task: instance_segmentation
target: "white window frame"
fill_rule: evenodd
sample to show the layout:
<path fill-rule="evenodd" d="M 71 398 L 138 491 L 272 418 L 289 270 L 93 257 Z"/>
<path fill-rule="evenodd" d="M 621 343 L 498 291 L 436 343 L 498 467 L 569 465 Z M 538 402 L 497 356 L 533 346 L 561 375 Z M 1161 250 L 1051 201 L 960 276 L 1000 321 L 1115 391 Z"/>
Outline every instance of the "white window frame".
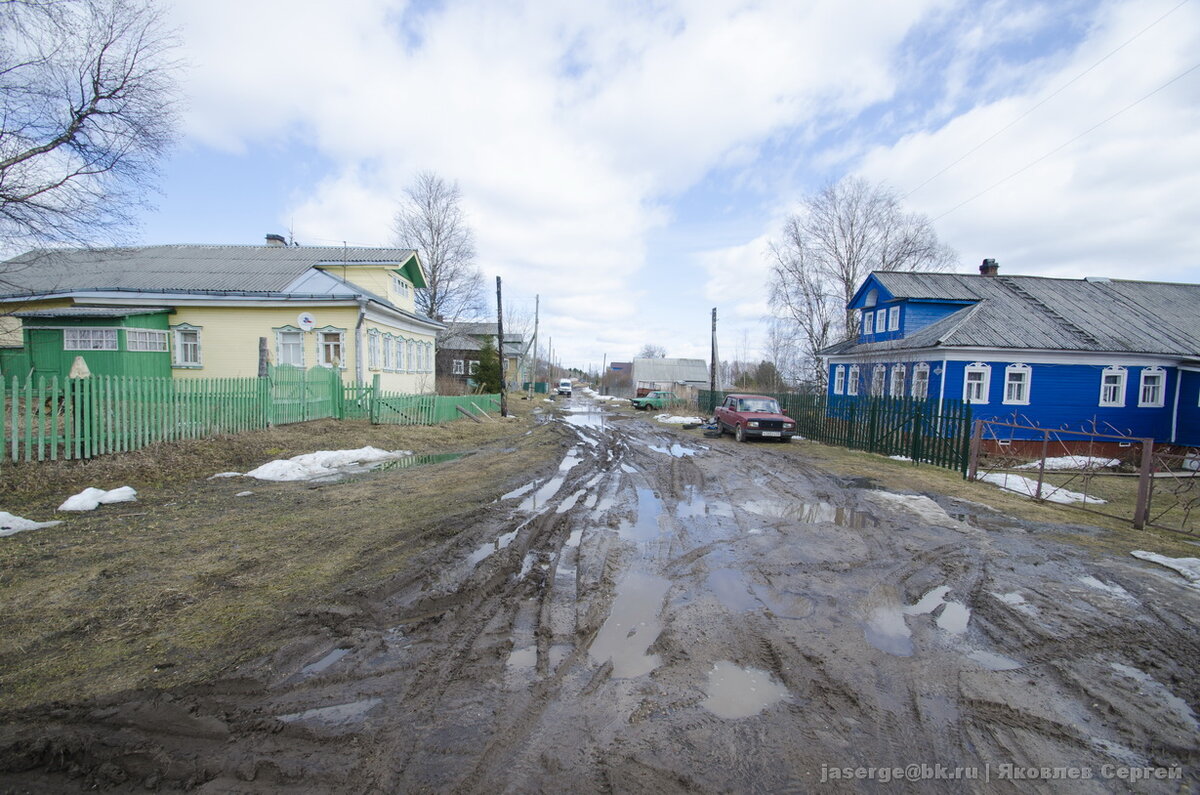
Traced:
<path fill-rule="evenodd" d="M 89 351 L 119 351 L 117 327 L 110 328 L 63 328 L 63 350 Z"/>
<path fill-rule="evenodd" d="M 164 330 L 133 328 L 126 328 L 126 350 L 133 352 L 169 352 L 168 332 Z"/>
<path fill-rule="evenodd" d="M 872 325 L 871 313 L 865 310 L 861 310 L 861 332 L 863 336 L 865 336 L 871 333 Z"/>
<path fill-rule="evenodd" d="M 1126 405 L 1128 378 L 1128 371 L 1124 366 L 1106 366 L 1101 373 L 1100 391 L 1098 405 L 1102 407 L 1115 407 L 1122 408 Z M 1117 383 L 1111 385 L 1115 394 L 1110 398 L 1106 398 L 1107 389 L 1110 385 L 1106 384 L 1106 379 L 1111 376 L 1117 376 Z"/>
<path fill-rule="evenodd" d="M 416 351 L 415 340 L 408 339 L 405 341 L 406 347 L 406 372 L 416 372 L 419 368 L 419 364 L 416 360 Z"/>
<path fill-rule="evenodd" d="M 843 395 L 845 388 L 846 374 L 844 365 L 837 365 L 834 369 L 834 375 L 833 394 L 838 395 Z"/>
<path fill-rule="evenodd" d="M 884 397 L 887 380 L 887 369 L 886 365 L 875 365 L 871 370 L 870 397 Z"/>
<path fill-rule="evenodd" d="M 912 381 L 910 387 L 910 394 L 913 399 L 927 399 L 928 395 L 930 368 L 929 364 L 925 362 L 921 362 L 914 367 Z"/>
<path fill-rule="evenodd" d="M 846 394 L 850 396 L 857 396 L 859 391 L 860 368 L 857 364 L 849 365 L 848 372 L 847 389 Z"/>
<path fill-rule="evenodd" d="M 318 366 L 340 369 L 346 369 L 346 330 L 330 326 L 316 330 L 316 353 Z M 333 348 L 337 351 L 337 361 L 335 365 L 332 357 L 328 355 Z"/>
<path fill-rule="evenodd" d="M 900 363 L 893 365 L 890 380 L 889 396 L 895 398 L 902 398 L 904 395 L 904 386 L 907 373 L 906 365 Z"/>
<path fill-rule="evenodd" d="M 172 357 L 172 366 L 180 368 L 198 368 L 203 366 L 203 355 L 200 335 L 201 327 L 185 323 L 171 327 Z M 194 346 L 195 350 L 194 361 L 187 356 L 189 348 Z M 195 335 L 195 342 L 191 343 L 184 339 L 185 335 Z"/>
<path fill-rule="evenodd" d="M 453 365 L 452 374 L 457 375 L 465 375 L 465 360 L 461 359 L 453 359 Z"/>
<path fill-rule="evenodd" d="M 965 367 L 963 378 L 963 402 L 974 404 L 988 404 L 990 388 L 990 376 L 991 366 L 981 362 L 975 362 Z M 971 375 L 982 375 L 979 379 L 972 380 Z M 975 392 L 979 392 L 977 398 L 971 395 Z M 978 390 L 972 389 L 978 385 Z"/>
<path fill-rule="evenodd" d="M 1021 363 L 1015 363 L 1005 367 L 1005 385 L 1002 403 L 1009 405 L 1030 405 L 1032 369 L 1029 365 Z M 1015 386 L 1017 394 L 1013 394 Z M 1014 376 L 1021 376 L 1019 379 Z"/>
<path fill-rule="evenodd" d="M 1161 366 L 1142 368 L 1139 380 L 1138 407 L 1155 408 L 1162 408 L 1165 404 L 1166 371 Z M 1159 380 L 1156 387 L 1151 387 L 1147 384 L 1148 376 L 1152 377 L 1157 376 Z M 1148 388 L 1153 388 L 1156 398 L 1147 400 Z"/>
<path fill-rule="evenodd" d="M 281 365 L 290 365 L 305 368 L 305 333 L 301 328 L 290 326 L 285 326 L 274 329 L 276 345 L 276 364 Z M 285 335 L 289 337 L 298 336 L 299 362 L 285 361 L 284 353 L 285 347 Z M 290 349 L 296 345 L 290 342 L 286 345 Z"/>
<path fill-rule="evenodd" d="M 887 309 L 880 309 L 875 314 L 875 325 L 874 330 L 876 334 L 883 333 L 886 331 L 887 325 Z"/>
<path fill-rule="evenodd" d="M 478 374 L 480 362 L 479 360 L 470 360 L 468 363 L 468 376 L 474 376 Z"/>
<path fill-rule="evenodd" d="M 406 299 L 411 296 L 411 286 L 407 280 L 397 274 L 392 274 L 392 284 L 394 292 Z"/>
<path fill-rule="evenodd" d="M 381 355 L 381 342 L 379 330 L 371 329 L 368 332 L 368 369 L 375 370 L 380 369 Z"/>
<path fill-rule="evenodd" d="M 900 326 L 900 306 L 893 306 L 888 309 L 888 331 L 898 331 Z"/>

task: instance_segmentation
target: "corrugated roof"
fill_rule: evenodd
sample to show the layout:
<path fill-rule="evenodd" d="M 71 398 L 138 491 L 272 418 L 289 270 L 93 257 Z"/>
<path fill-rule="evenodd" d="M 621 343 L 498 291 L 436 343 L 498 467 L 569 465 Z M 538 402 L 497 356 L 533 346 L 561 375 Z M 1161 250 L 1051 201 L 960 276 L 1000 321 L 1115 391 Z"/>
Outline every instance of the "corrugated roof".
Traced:
<path fill-rule="evenodd" d="M 0 279 L 6 294 L 16 294 L 109 289 L 130 289 L 150 292 L 204 290 L 279 293 L 316 265 L 330 263 L 364 264 L 368 263 L 403 264 L 415 254 L 412 249 L 321 246 L 296 246 L 167 245 L 100 249 L 35 250 L 0 264 Z"/>
<path fill-rule="evenodd" d="M 128 308 L 110 307 L 66 307 L 57 309 L 47 309 L 23 311 L 11 313 L 13 317 L 22 318 L 52 318 L 65 317 L 88 318 L 112 318 L 164 313 L 173 311 L 167 307 L 132 307 Z"/>
<path fill-rule="evenodd" d="M 1026 276 L 994 276 L 892 272 L 877 272 L 873 275 L 898 299 L 970 300 L 976 303 L 900 340 L 864 344 L 842 343 L 825 350 L 827 355 L 942 346 L 960 346 L 1158 354 L 1192 356 L 1200 354 L 1200 285 L 1193 284 L 1115 280 L 1060 279 Z"/>
<path fill-rule="evenodd" d="M 671 383 L 692 383 L 696 382 L 707 383 L 710 377 L 708 366 L 702 359 L 634 358 L 633 363 L 633 380 L 640 382 Z"/>

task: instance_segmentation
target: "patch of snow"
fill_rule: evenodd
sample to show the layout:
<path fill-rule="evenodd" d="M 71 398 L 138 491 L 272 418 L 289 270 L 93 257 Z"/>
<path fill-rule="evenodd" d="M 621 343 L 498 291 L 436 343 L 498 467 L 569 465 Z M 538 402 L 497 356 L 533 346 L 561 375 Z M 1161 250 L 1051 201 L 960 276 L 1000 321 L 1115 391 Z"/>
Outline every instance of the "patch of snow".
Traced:
<path fill-rule="evenodd" d="M 54 526 L 62 523 L 61 520 L 42 522 L 35 522 L 0 510 L 0 537 L 13 535 L 20 532 Z"/>
<path fill-rule="evenodd" d="M 906 495 L 883 491 L 870 491 L 862 495 L 868 500 L 880 504 L 888 510 L 900 508 L 915 514 L 921 519 L 932 524 L 946 526 L 954 526 L 958 524 L 943 508 L 930 498 L 919 495 Z"/>
<path fill-rule="evenodd" d="M 1037 482 L 1022 476 L 1008 473 L 988 473 L 980 476 L 980 480 L 994 484 L 1006 490 L 1032 497 L 1037 493 Z M 1068 504 L 1078 502 L 1089 504 L 1105 504 L 1105 500 L 1069 490 L 1046 483 L 1042 484 L 1042 499 L 1061 504 Z"/>
<path fill-rule="evenodd" d="M 57 511 L 90 511 L 102 504 L 107 504 L 136 501 L 136 492 L 132 487 L 125 486 L 110 490 L 106 490 L 90 487 L 66 500 L 58 507 Z"/>
<path fill-rule="evenodd" d="M 1137 601 L 1127 591 L 1118 585 L 1110 585 L 1092 576 L 1083 576 L 1078 578 L 1080 582 L 1090 587 L 1108 594 L 1116 598 L 1131 601 Z"/>
<path fill-rule="evenodd" d="M 889 459 L 892 460 L 904 462 L 912 462 L 911 458 L 904 456 L 895 455 L 893 456 L 888 456 Z"/>
<path fill-rule="evenodd" d="M 1172 558 L 1150 552 L 1137 550 L 1129 553 L 1134 557 L 1161 565 L 1174 570 L 1183 576 L 1191 587 L 1200 589 L 1200 558 Z"/>
<path fill-rule="evenodd" d="M 670 455 L 676 458 L 690 457 L 695 455 L 708 448 L 689 448 L 674 442 L 670 447 L 663 447 L 650 445 L 647 449 L 660 453 Z"/>
<path fill-rule="evenodd" d="M 235 493 L 235 497 L 240 497 L 251 496 L 255 493 L 252 491 L 243 491 L 236 494 Z"/>
<path fill-rule="evenodd" d="M 208 478 L 210 480 L 221 478 L 241 477 L 243 473 L 237 472 L 231 472 L 226 472 L 218 473 L 213 475 Z"/>
<path fill-rule="evenodd" d="M 246 473 L 245 476 L 262 480 L 277 481 L 298 481 L 337 474 L 340 469 L 359 464 L 386 461 L 412 455 L 411 451 L 396 450 L 391 452 L 368 446 L 356 450 L 322 451 L 297 456 L 287 460 L 278 460 L 272 461 Z"/>
<path fill-rule="evenodd" d="M 1116 459 L 1082 456 L 1063 456 L 1045 458 L 1045 470 L 1054 470 L 1097 469 L 1115 467 L 1120 465 L 1120 460 Z M 1041 465 L 1041 461 L 1036 460 L 1013 468 L 1021 470 L 1037 470 Z"/>
<path fill-rule="evenodd" d="M 706 421 L 703 418 L 691 416 L 678 416 L 663 413 L 665 414 L 656 415 L 655 419 L 659 422 L 665 424 L 702 424 Z"/>

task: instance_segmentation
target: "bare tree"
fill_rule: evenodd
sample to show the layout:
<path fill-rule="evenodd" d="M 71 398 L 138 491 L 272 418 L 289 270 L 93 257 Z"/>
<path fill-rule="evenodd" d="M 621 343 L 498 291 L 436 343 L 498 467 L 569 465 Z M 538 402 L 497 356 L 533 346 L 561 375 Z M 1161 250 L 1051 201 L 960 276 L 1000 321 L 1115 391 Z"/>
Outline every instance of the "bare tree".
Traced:
<path fill-rule="evenodd" d="M 474 263 L 475 254 L 474 237 L 461 206 L 461 194 L 457 183 L 449 183 L 434 172 L 420 172 L 408 189 L 394 220 L 394 233 L 398 245 L 414 248 L 418 251 L 425 267 L 428 286 L 416 293 L 416 307 L 427 316 L 455 322 L 464 317 L 482 316 L 485 311 L 482 273 Z"/>
<path fill-rule="evenodd" d="M 176 136 L 178 62 L 173 59 L 176 37 L 162 25 L 158 8 L 149 0 L 3 0 L 0 4 L 0 245 L 7 249 L 53 242 L 80 244 L 117 241 L 133 223 L 133 211 L 144 207 L 162 158 Z"/>
<path fill-rule="evenodd" d="M 643 346 L 636 358 L 666 358 L 666 350 L 661 346 L 648 343 Z"/>
<path fill-rule="evenodd" d="M 800 212 L 785 220 L 782 238 L 769 246 L 772 261 L 771 306 L 794 322 L 812 378 L 822 386 L 826 378 L 816 352 L 834 343 L 854 336 L 854 317 L 846 305 L 871 271 L 912 270 L 920 271 L 952 266 L 956 259 L 955 251 L 939 242 L 928 217 L 904 210 L 896 193 L 885 186 L 872 184 L 860 178 L 852 177 L 830 184 L 805 199 Z"/>

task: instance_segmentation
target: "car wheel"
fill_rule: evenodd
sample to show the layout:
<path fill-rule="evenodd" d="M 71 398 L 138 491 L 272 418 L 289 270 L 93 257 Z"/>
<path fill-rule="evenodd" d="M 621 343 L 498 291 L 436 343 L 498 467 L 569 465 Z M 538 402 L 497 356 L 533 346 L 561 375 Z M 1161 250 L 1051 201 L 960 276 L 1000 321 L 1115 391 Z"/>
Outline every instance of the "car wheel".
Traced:
<path fill-rule="evenodd" d="M 743 426 L 739 424 L 735 429 L 735 437 L 736 441 L 740 443 L 747 441 L 745 433 Z"/>

